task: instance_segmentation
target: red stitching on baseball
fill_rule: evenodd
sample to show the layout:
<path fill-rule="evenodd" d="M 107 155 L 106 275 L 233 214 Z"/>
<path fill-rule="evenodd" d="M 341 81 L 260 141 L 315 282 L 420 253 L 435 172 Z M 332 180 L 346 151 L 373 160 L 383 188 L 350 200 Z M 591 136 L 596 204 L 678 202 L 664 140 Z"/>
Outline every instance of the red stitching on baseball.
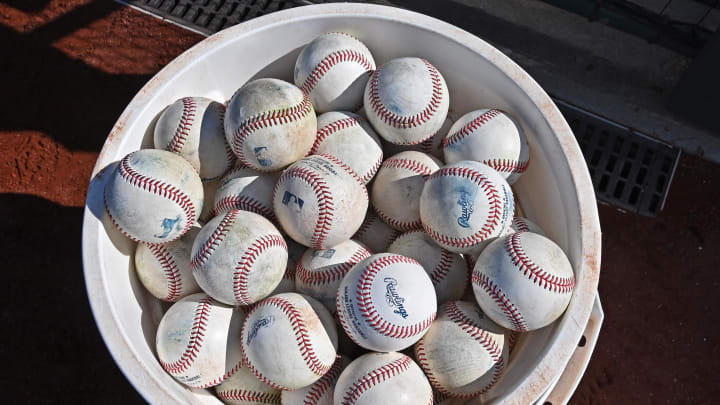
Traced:
<path fill-rule="evenodd" d="M 317 405 L 321 400 L 323 396 L 328 392 L 332 395 L 335 384 L 342 370 L 343 361 L 341 357 L 337 356 L 336 360 L 329 371 L 320 379 L 318 381 L 311 385 L 310 389 L 303 399 L 303 405 Z"/>
<path fill-rule="evenodd" d="M 141 242 L 140 240 L 134 237 L 128 233 L 117 223 L 115 219 L 110 212 L 108 207 L 107 204 L 107 200 L 105 194 L 104 196 L 104 200 L 103 200 L 105 212 L 107 213 L 108 217 L 117 230 L 127 237 L 133 241 L 137 242 Z"/>
<path fill-rule="evenodd" d="M 181 276 L 177 265 L 171 254 L 163 244 L 158 244 L 146 243 L 146 245 L 151 253 L 152 253 L 163 269 L 166 278 L 167 286 L 167 295 L 162 299 L 166 301 L 175 301 L 180 295 L 182 288 Z"/>
<path fill-rule="evenodd" d="M 242 258 L 237 263 L 233 277 L 233 288 L 234 296 L 239 305 L 247 305 L 253 303 L 248 294 L 248 277 L 257 258 L 267 250 L 276 247 L 280 247 L 287 251 L 287 246 L 282 236 L 272 234 L 263 236 L 255 240 L 247 249 L 243 254 Z"/>
<path fill-rule="evenodd" d="M 378 272 L 387 266 L 400 263 L 413 264 L 422 267 L 418 262 L 413 259 L 399 255 L 390 255 L 378 258 L 368 263 L 359 280 L 357 291 L 358 310 L 369 326 L 382 335 L 394 338 L 407 338 L 412 337 L 424 332 L 434 320 L 436 316 L 435 312 L 428 318 L 420 322 L 406 326 L 399 326 L 387 321 L 377 312 L 372 299 L 371 291 L 373 282 Z"/>
<path fill-rule="evenodd" d="M 446 245 L 463 248 L 473 246 L 489 238 L 500 222 L 502 214 L 502 201 L 500 197 L 496 186 L 490 181 L 482 173 L 472 169 L 463 167 L 444 167 L 434 173 L 430 177 L 429 181 L 442 176 L 453 176 L 466 178 L 474 182 L 484 191 L 487 198 L 489 206 L 487 216 L 487 220 L 478 231 L 472 235 L 460 238 L 444 235 L 424 224 L 423 227 L 428 234 L 434 239 Z"/>
<path fill-rule="evenodd" d="M 368 170 L 362 178 L 363 183 L 366 184 L 370 181 L 377 172 L 380 167 L 382 163 L 382 154 L 381 156 L 376 162 L 373 166 L 373 167 Z"/>
<path fill-rule="evenodd" d="M 275 296 L 266 299 L 254 306 L 248 315 L 249 319 L 258 308 L 268 305 L 272 305 L 280 309 L 289 319 L 296 337 L 296 340 L 300 353 L 311 372 L 319 376 L 325 375 L 332 366 L 325 364 L 317 357 L 309 337 L 307 328 L 300 312 L 286 299 Z M 288 389 L 269 380 L 252 365 L 247 356 L 243 347 L 242 353 L 244 362 L 256 377 L 267 384 L 277 389 Z M 248 322 L 245 322 L 240 336 L 244 336 L 244 330 Z"/>
<path fill-rule="evenodd" d="M 324 157 L 340 167 L 353 177 L 353 178 L 360 186 L 367 200 L 368 196 L 367 190 L 363 181 L 346 163 L 331 155 L 327 154 L 320 154 L 316 156 Z"/>
<path fill-rule="evenodd" d="M 329 187 L 322 177 L 313 171 L 302 167 L 295 166 L 283 172 L 274 190 L 274 196 L 281 186 L 288 178 L 295 177 L 306 182 L 314 190 L 318 204 L 318 219 L 311 238 L 311 245 L 314 249 L 318 249 L 322 250 L 326 248 L 325 241 L 332 225 L 334 214 L 334 208 L 333 197 Z"/>
<path fill-rule="evenodd" d="M 445 148 L 458 142 L 464 138 L 470 135 L 475 131 L 494 118 L 502 114 L 502 111 L 495 109 L 490 109 L 472 120 L 466 124 L 456 132 L 446 137 L 442 142 L 443 148 Z"/>
<path fill-rule="evenodd" d="M 178 204 L 186 216 L 185 221 L 186 223 L 184 229 L 175 237 L 164 242 L 169 242 L 179 238 L 189 230 L 196 219 L 196 209 L 190 197 L 180 189 L 172 185 L 159 180 L 141 174 L 132 167 L 128 159 L 137 152 L 133 152 L 122 159 L 119 164 L 119 170 L 120 176 L 130 184 L 144 190 L 168 199 Z"/>
<path fill-rule="evenodd" d="M 374 70 L 373 64 L 368 60 L 364 54 L 356 50 L 339 50 L 331 53 L 325 57 L 316 65 L 300 87 L 304 94 L 309 95 L 320 80 L 331 68 L 340 63 L 345 62 L 354 62 L 359 64 L 364 68 L 366 72 Z"/>
<path fill-rule="evenodd" d="M 414 346 L 415 356 L 419 364 L 423 370 L 431 385 L 440 392 L 446 395 L 450 396 L 452 394 L 450 392 L 443 388 L 439 381 L 438 381 L 429 364 L 426 351 L 425 352 L 424 340 L 420 339 Z"/>
<path fill-rule="evenodd" d="M 410 367 L 412 361 L 409 356 L 401 355 L 402 357 L 367 373 L 352 384 L 345 393 L 342 403 L 344 405 L 354 405 L 365 391 L 370 389 L 374 386 L 400 374 L 405 371 Z"/>
<path fill-rule="evenodd" d="M 251 197 L 243 195 L 232 195 L 230 196 L 226 196 L 219 200 L 213 209 L 217 213 L 234 209 L 247 211 L 256 213 L 266 218 L 272 222 L 277 224 L 277 219 L 272 209 L 267 207 L 257 200 Z"/>
<path fill-rule="evenodd" d="M 247 119 L 240 123 L 234 134 L 231 147 L 238 158 L 245 166 L 252 167 L 246 159 L 244 153 L 244 143 L 247 137 L 257 130 L 268 127 L 285 124 L 302 119 L 312 111 L 312 105 L 310 99 L 303 93 L 303 100 L 298 104 L 288 108 L 260 113 Z"/>
<path fill-rule="evenodd" d="M 428 70 L 432 84 L 432 92 L 430 101 L 427 107 L 422 111 L 414 115 L 408 116 L 399 116 L 386 107 L 380 97 L 378 85 L 380 76 L 382 72 L 382 67 L 371 74 L 370 82 L 370 97 L 371 107 L 381 120 L 388 125 L 397 128 L 413 128 L 421 125 L 428 121 L 437 111 L 442 100 L 442 83 L 439 72 L 427 61 L 422 59 Z M 415 144 L 424 141 L 424 139 L 410 144 Z"/>
<path fill-rule="evenodd" d="M 307 285 L 323 285 L 332 283 L 341 280 L 353 266 L 372 254 L 363 247 L 359 247 L 350 258 L 343 262 L 313 270 L 303 267 L 302 260 L 298 263 L 296 277 Z"/>
<path fill-rule="evenodd" d="M 471 279 L 471 283 L 484 289 L 485 291 L 501 309 L 505 313 L 506 317 L 515 329 L 523 332 L 528 330 L 527 324 L 522 315 L 501 289 L 488 277 L 482 273 L 473 272 Z"/>
<path fill-rule="evenodd" d="M 530 230 L 527 224 L 523 219 L 519 217 L 515 217 L 513 220 L 513 224 L 518 230 L 518 232 L 529 232 Z"/>
<path fill-rule="evenodd" d="M 350 332 L 349 326 L 345 320 L 342 315 L 342 311 L 339 311 L 339 308 L 341 308 L 341 302 L 342 302 L 340 292 L 336 296 L 336 307 L 338 310 L 336 313 L 339 321 L 346 334 L 357 346 L 361 344 L 353 336 Z"/>
<path fill-rule="evenodd" d="M 220 399 L 226 400 L 253 402 L 267 404 L 281 404 L 281 394 L 259 392 L 237 389 L 232 389 L 230 390 L 222 390 L 224 391 L 217 390 L 217 394 Z"/>
<path fill-rule="evenodd" d="M 183 104 L 183 109 L 181 117 L 175 132 L 169 143 L 166 147 L 166 150 L 177 153 L 181 151 L 186 141 L 195 118 L 197 105 L 193 97 L 186 97 L 181 100 Z"/>
<path fill-rule="evenodd" d="M 333 134 L 339 131 L 356 126 L 360 126 L 360 123 L 358 119 L 354 117 L 347 117 L 329 123 L 323 127 L 318 129 L 316 139 L 310 151 L 310 155 L 316 154 L 318 149 L 324 140 Z"/>
<path fill-rule="evenodd" d="M 528 161 L 521 163 L 515 160 L 505 159 L 488 159 L 480 162 L 490 167 L 499 172 L 508 173 L 523 173 L 527 167 Z"/>
<path fill-rule="evenodd" d="M 432 169 L 426 165 L 422 163 L 412 159 L 398 158 L 392 158 L 385 160 L 382 164 L 381 168 L 396 169 L 403 169 L 408 170 L 422 176 L 426 179 L 433 173 Z"/>
<path fill-rule="evenodd" d="M 535 284 L 538 284 L 541 288 L 558 293 L 569 293 L 573 291 L 575 280 L 574 276 L 565 278 L 550 274 L 541 268 L 528 257 L 520 242 L 521 233 L 512 233 L 506 240 L 505 249 L 514 265 Z"/>
<path fill-rule="evenodd" d="M 231 210 L 225 214 L 218 226 L 191 259 L 191 269 L 196 272 L 200 267 L 206 263 L 210 256 L 218 246 L 224 239 L 228 232 L 230 227 L 235 223 L 239 210 Z"/>
<path fill-rule="evenodd" d="M 484 330 L 468 316 L 457 305 L 457 301 L 450 301 L 444 305 L 444 309 L 450 320 L 457 324 L 461 329 L 480 344 L 490 355 L 495 362 L 500 361 L 502 354 L 502 349 L 498 346 L 496 341 L 490 336 L 488 332 Z"/>
<path fill-rule="evenodd" d="M 230 146 L 225 137 L 223 137 L 224 148 L 228 164 L 226 167 L 230 168 L 233 167 L 237 157 Z M 225 128 L 224 124 L 225 120 L 226 106 L 220 103 L 220 108 L 218 111 L 221 131 L 222 131 L 224 135 Z"/>
<path fill-rule="evenodd" d="M 422 226 L 421 218 L 413 221 L 400 221 L 390 217 L 377 207 L 374 206 L 375 213 L 387 224 L 396 229 L 396 230 L 405 231 L 416 229 Z"/>
<path fill-rule="evenodd" d="M 184 372 L 190 367 L 197 357 L 202 345 L 212 306 L 211 304 L 213 300 L 210 296 L 206 296 L 198 302 L 195 312 L 192 324 L 192 328 L 189 340 L 185 350 L 179 359 L 175 362 L 167 363 L 161 360 L 162 367 L 168 372 L 173 375 L 177 375 Z"/>
<path fill-rule="evenodd" d="M 294 282 L 296 279 L 296 268 L 292 266 L 287 266 L 285 272 L 283 276 L 283 279 L 288 280 L 290 280 Z"/>

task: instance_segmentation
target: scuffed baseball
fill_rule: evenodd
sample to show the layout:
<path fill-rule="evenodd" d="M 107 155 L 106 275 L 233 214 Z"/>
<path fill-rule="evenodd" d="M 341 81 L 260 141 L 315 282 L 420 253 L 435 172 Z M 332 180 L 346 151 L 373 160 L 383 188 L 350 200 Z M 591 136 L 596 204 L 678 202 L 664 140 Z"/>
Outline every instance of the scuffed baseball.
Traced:
<path fill-rule="evenodd" d="M 388 248 L 386 252 L 402 255 L 416 260 L 425 270 L 433 283 L 438 303 L 443 303 L 447 301 L 460 299 L 464 294 L 469 282 L 469 271 L 466 261 L 460 254 L 454 253 L 440 247 L 422 230 L 412 230 L 398 236 Z"/>
<path fill-rule="evenodd" d="M 373 210 L 368 210 L 364 220 L 357 232 L 353 235 L 352 239 L 364 244 L 371 252 L 376 253 L 386 252 L 387 248 L 400 232 L 389 226 L 379 217 L 375 214 Z"/>
<path fill-rule="evenodd" d="M 442 149 L 443 140 L 448 133 L 455 120 L 451 111 L 449 111 L 441 128 L 433 134 L 431 138 L 417 144 L 409 145 L 398 145 L 385 141 L 383 144 L 383 149 L 386 154 L 391 156 L 398 153 L 411 150 L 425 153 L 434 157 L 440 161 L 444 161 L 443 148 Z"/>
<path fill-rule="evenodd" d="M 347 366 L 338 379 L 334 394 L 334 404 L 374 405 L 381 404 L 408 405 L 431 404 L 433 400 L 433 394 L 430 384 L 420 368 L 411 358 L 401 353 L 390 352 L 388 353 L 369 353 L 359 357 Z"/>
<path fill-rule="evenodd" d="M 498 239 L 488 245 L 479 256 L 472 274 L 472 284 L 476 299 L 485 314 L 501 326 L 519 332 L 532 331 L 548 325 L 560 317 L 565 310 L 571 298 L 575 283 L 575 278 L 570 262 L 560 247 L 548 238 L 531 232 L 518 232 Z"/>
<path fill-rule="evenodd" d="M 326 154 L 331 155 L 344 162 L 360 177 L 364 184 L 368 183 L 376 173 L 383 159 L 383 150 L 377 136 L 369 123 L 352 112 L 331 111 L 318 116 L 318 133 L 310 154 Z"/>
<path fill-rule="evenodd" d="M 225 106 L 221 103 L 204 97 L 184 97 L 171 104 L 160 114 L 154 130 L 154 142 L 155 148 L 177 153 L 188 161 L 199 173 L 202 180 L 210 180 L 218 178 L 230 169 L 236 160 L 225 138 L 224 123 Z"/>
<path fill-rule="evenodd" d="M 233 169 L 224 176 L 221 180 L 214 198 L 214 211 L 216 216 L 232 209 L 238 209 L 257 213 L 277 225 L 277 220 L 273 211 L 272 200 L 273 191 L 279 176 L 274 173 L 265 173 L 254 170 L 238 163 Z"/>
<path fill-rule="evenodd" d="M 280 390 L 273 388 L 259 380 L 249 369 L 246 365 L 243 365 L 220 384 L 215 387 L 216 394 L 225 404 L 232 405 L 271 405 L 280 404 L 281 398 L 281 394 Z"/>
<path fill-rule="evenodd" d="M 159 360 L 163 368 L 178 381 L 188 386 L 196 388 L 208 388 L 219 384 L 242 365 L 242 356 L 238 339 L 245 316 L 244 308 L 235 308 L 223 304 L 202 293 L 188 296 L 173 304 L 164 315 L 157 329 L 156 347 Z"/>
<path fill-rule="evenodd" d="M 414 57 L 404 57 L 388 61 L 372 73 L 366 87 L 364 95 L 364 106 L 368 119 L 380 136 L 389 142 L 400 145 L 417 144 L 430 138 L 443 126 L 449 107 L 449 93 L 444 79 L 438 70 L 428 61 Z"/>
<path fill-rule="evenodd" d="M 205 292 L 221 302 L 232 305 L 250 305 L 268 296 L 280 283 L 286 268 L 288 254 L 286 242 L 278 230 L 265 218 L 252 212 L 239 210 L 230 210 L 224 214 L 215 217 L 202 228 L 193 245 L 191 264 L 196 281 Z"/>
<path fill-rule="evenodd" d="M 526 170 L 529 160 L 520 161 L 521 147 L 522 140 L 519 129 L 512 118 L 506 113 L 497 109 L 480 109 L 466 114 L 456 121 L 443 141 L 444 161 L 449 164 L 465 160 L 474 160 L 487 165 L 495 170 L 506 180 L 513 173 L 520 175 Z"/>
<path fill-rule="evenodd" d="M 426 272 L 417 261 L 397 254 L 382 253 L 373 255 L 356 264 L 346 275 L 339 286 L 336 303 L 338 316 L 345 331 L 354 342 L 367 349 L 381 352 L 402 350 L 414 344 L 425 332 L 435 318 L 437 307 L 435 293 L 432 283 Z"/>
<path fill-rule="evenodd" d="M 145 288 L 154 296 L 164 301 L 174 302 L 184 297 L 201 291 L 193 276 L 190 264 L 192 246 L 194 239 L 199 232 L 200 228 L 194 227 L 178 240 L 162 244 L 154 244 L 138 243 L 134 258 L 135 267 L 138 278 Z"/>
<path fill-rule="evenodd" d="M 372 205 L 376 213 L 389 225 L 393 228 L 402 231 L 420 228 L 422 224 L 420 216 L 420 199 L 427 178 L 439 169 L 441 163 L 435 158 L 422 152 L 408 151 L 394 155 L 383 162 L 373 182 L 371 195 Z"/>
<path fill-rule="evenodd" d="M 332 317 L 322 304 L 312 298 L 294 293 L 284 293 L 267 298 L 253 307 L 243 326 L 241 335 L 243 358 L 253 373 L 262 381 L 278 389 L 292 390 L 307 386 L 317 381 L 330 370 L 335 360 L 337 344 L 337 334 Z"/>
<path fill-rule="evenodd" d="M 508 183 L 512 185 L 520 178 L 522 174 L 526 172 L 529 166 L 531 158 L 531 153 L 529 143 L 525 132 L 521 124 L 516 118 L 510 117 L 514 122 L 519 131 L 521 149 L 520 150 L 519 165 L 519 169 L 512 172 L 507 178 Z"/>
<path fill-rule="evenodd" d="M 281 170 L 306 155 L 314 143 L 317 127 L 316 117 L 310 100 L 296 87 L 282 80 L 265 78 L 252 81 L 239 88 L 228 103 L 225 119 L 225 132 L 228 144 L 243 165 L 264 172 L 273 172 Z"/>
<path fill-rule="evenodd" d="M 514 198 L 510 186 L 495 170 L 481 163 L 473 161 L 461 161 L 442 168 L 429 177 L 420 197 L 420 212 L 423 228 L 440 246 L 451 251 L 461 253 L 473 253 L 481 250 L 492 240 L 503 234 L 510 227 L 514 209 Z"/>
<path fill-rule="evenodd" d="M 340 32 L 331 32 L 317 37 L 302 49 L 299 55 L 294 68 L 294 83 L 310 98 L 315 109 L 320 112 L 343 110 L 354 111 L 362 105 L 363 93 L 369 76 L 376 66 L 373 58 L 367 47 L 358 39 L 348 34 Z"/>
<path fill-rule="evenodd" d="M 336 310 L 336 298 L 339 285 L 343 278 L 353 266 L 371 255 L 364 245 L 353 240 L 348 240 L 326 250 L 307 249 L 298 264 L 296 275 L 296 284 L 297 292 L 313 297 L 322 303 L 333 314 Z"/>
<path fill-rule="evenodd" d="M 111 175 L 104 192 L 105 210 L 111 221 L 121 232 L 132 240 L 150 243 L 165 243 L 177 239 L 186 233 L 197 221 L 203 205 L 203 188 L 201 179 L 191 164 L 180 156 L 171 152 L 152 149 L 143 149 L 129 154 L 121 159 L 116 170 Z"/>
<path fill-rule="evenodd" d="M 542 229 L 535 223 L 525 217 L 515 216 L 512 222 L 511 229 L 515 232 L 531 232 L 542 235 L 542 236 L 546 236 Z"/>
<path fill-rule="evenodd" d="M 288 391 L 283 391 L 281 395 L 281 404 L 286 405 L 333 405 L 333 392 L 337 381 L 341 373 L 350 363 L 350 359 L 346 356 L 339 354 L 329 371 L 321 378 L 311 385 L 296 390 Z"/>
<path fill-rule="evenodd" d="M 470 398 L 484 393 L 491 389 L 500 378 L 507 364 L 508 352 L 505 330 L 486 317 L 474 303 L 459 301 L 449 301 L 440 307 L 437 318 L 426 334 L 415 345 L 415 357 L 435 389 L 448 396 Z"/>
<path fill-rule="evenodd" d="M 297 162 L 283 172 L 274 190 L 273 203 L 274 210 L 279 222 L 286 233 L 300 244 L 317 249 L 327 249 L 349 239 L 360 228 L 368 205 L 367 189 L 357 175 L 344 163 L 329 155 L 312 155 Z"/>

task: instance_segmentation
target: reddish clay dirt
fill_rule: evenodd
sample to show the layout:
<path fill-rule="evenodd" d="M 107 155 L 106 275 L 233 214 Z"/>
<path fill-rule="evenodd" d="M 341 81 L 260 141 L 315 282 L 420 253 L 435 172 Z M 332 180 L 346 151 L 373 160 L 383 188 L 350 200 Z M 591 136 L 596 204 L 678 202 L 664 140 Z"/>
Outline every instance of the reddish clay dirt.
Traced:
<path fill-rule="evenodd" d="M 201 40 L 200 36 L 109 1 L 69 0 L 0 0 L 0 88 L 3 92 L 0 127 L 0 243 L 5 253 L 2 311 L 4 345 L 0 345 L 0 363 L 5 365 L 0 385 L 10 403 L 140 403 L 144 402 L 115 366 L 95 326 L 84 289 L 80 251 L 82 209 L 91 170 L 108 132 L 130 99 L 153 74 L 186 49 Z M 626 214 L 606 205 L 600 208 L 603 236 L 602 272 L 599 289 L 606 316 L 596 351 L 571 403 L 582 404 L 716 403 L 720 393 L 713 378 L 720 373 L 720 311 L 716 310 L 720 256 L 720 167 L 692 157 L 683 157 L 664 212 L 657 219 Z"/>

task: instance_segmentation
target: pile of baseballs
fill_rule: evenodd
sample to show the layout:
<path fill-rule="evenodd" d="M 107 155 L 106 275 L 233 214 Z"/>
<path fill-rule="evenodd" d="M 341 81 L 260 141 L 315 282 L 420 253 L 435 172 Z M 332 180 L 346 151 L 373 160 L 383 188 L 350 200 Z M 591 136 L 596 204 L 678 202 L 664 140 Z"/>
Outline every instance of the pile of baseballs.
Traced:
<path fill-rule="evenodd" d="M 566 310 L 574 285 L 573 269 L 562 250 L 533 223 L 516 215 L 512 184 L 527 170 L 531 151 L 518 119 L 499 109 L 474 107 L 454 121 L 449 113 L 450 97 L 444 77 L 430 61 L 414 57 L 393 58 L 377 68 L 370 50 L 352 35 L 331 32 L 314 39 L 300 52 L 294 70 L 294 84 L 271 78 L 249 81 L 225 103 L 201 97 L 185 97 L 164 108 L 153 127 L 155 149 L 141 149 L 122 158 L 105 188 L 105 218 L 130 239 L 138 242 L 134 263 L 139 280 L 157 298 L 173 303 L 157 327 L 157 356 L 162 367 L 179 382 L 194 388 L 214 387 L 219 399 L 230 404 L 420 404 L 467 399 L 478 402 L 502 377 L 518 334 L 548 326 Z"/>

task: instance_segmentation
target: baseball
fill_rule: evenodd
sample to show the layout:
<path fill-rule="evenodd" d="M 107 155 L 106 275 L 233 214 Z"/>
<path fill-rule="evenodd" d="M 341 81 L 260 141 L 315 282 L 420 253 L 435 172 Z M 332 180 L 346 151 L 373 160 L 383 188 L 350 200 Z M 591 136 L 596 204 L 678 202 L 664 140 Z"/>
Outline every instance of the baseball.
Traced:
<path fill-rule="evenodd" d="M 336 359 L 329 371 L 322 377 L 313 384 L 303 388 L 291 391 L 283 391 L 281 395 L 281 404 L 286 405 L 333 405 L 333 392 L 338 379 L 342 371 L 349 365 L 350 361 L 345 355 L 337 355 Z"/>
<path fill-rule="evenodd" d="M 154 142 L 155 148 L 170 151 L 178 154 L 190 162 L 193 167 L 198 171 L 202 180 L 210 180 L 220 177 L 231 168 L 236 159 L 225 138 L 224 123 L 225 105 L 205 97 L 184 97 L 171 104 L 161 113 L 156 124 L 154 132 Z"/>
<path fill-rule="evenodd" d="M 174 302 L 188 295 L 201 291 L 192 274 L 190 260 L 193 241 L 200 229 L 195 226 L 178 240 L 162 244 L 154 244 L 138 243 L 134 258 L 135 267 L 138 278 L 145 288 L 154 296 L 165 301 Z"/>
<path fill-rule="evenodd" d="M 429 177 L 420 197 L 420 214 L 424 230 L 442 247 L 451 251 L 461 253 L 470 253 L 481 250 L 491 240 L 503 234 L 510 226 L 514 209 L 514 199 L 510 186 L 496 171 L 481 163 L 473 161 L 461 161 L 442 168 Z"/>
<path fill-rule="evenodd" d="M 232 210 L 214 218 L 203 227 L 193 243 L 191 265 L 195 279 L 202 289 L 218 301 L 231 305 L 247 305 L 257 302 L 270 294 L 275 289 L 282 279 L 287 263 L 287 246 L 281 234 L 268 220 L 257 214 L 248 211 Z"/>
<path fill-rule="evenodd" d="M 332 314 L 336 312 L 336 298 L 339 285 L 345 275 L 353 266 L 371 255 L 364 245 L 352 240 L 348 240 L 328 249 L 324 250 L 308 249 L 303 255 L 297 266 L 296 279 L 296 287 L 298 292 L 313 297 L 325 305 Z"/>
<path fill-rule="evenodd" d="M 532 232 L 543 236 L 547 236 L 540 227 L 529 219 L 523 217 L 515 216 L 513 219 L 511 227 L 514 232 Z"/>
<path fill-rule="evenodd" d="M 178 381 L 193 388 L 206 388 L 218 385 L 242 365 L 242 358 L 238 336 L 245 317 L 245 309 L 231 307 L 218 302 L 205 294 L 199 293 L 188 296 L 173 304 L 164 315 L 158 327 L 156 338 L 156 345 L 158 357 L 163 368 Z"/>
<path fill-rule="evenodd" d="M 388 247 L 387 252 L 402 255 L 416 260 L 425 270 L 433 283 L 438 303 L 443 303 L 447 301 L 460 299 L 464 294 L 469 281 L 469 271 L 465 259 L 460 255 L 439 247 L 422 229 L 409 231 L 397 237 L 393 243 Z"/>
<path fill-rule="evenodd" d="M 405 231 L 421 227 L 420 208 L 420 197 L 426 182 L 426 178 L 438 170 L 441 164 L 436 158 L 421 152 L 413 151 L 407 151 L 394 155 L 383 162 L 372 185 L 372 205 L 376 213 L 389 225 L 393 228 L 401 231 Z"/>
<path fill-rule="evenodd" d="M 109 179 L 104 192 L 105 211 L 112 222 L 120 231 L 132 240 L 150 243 L 163 243 L 172 241 L 182 236 L 196 223 L 202 208 L 203 198 L 203 188 L 201 179 L 191 164 L 177 154 L 160 150 L 144 149 L 130 153 L 120 160 L 118 166 Z"/>
<path fill-rule="evenodd" d="M 373 57 L 367 47 L 355 37 L 342 32 L 332 32 L 320 36 L 316 38 L 303 48 L 299 55 L 294 68 L 294 82 L 311 100 L 313 105 L 318 112 L 345 110 L 352 111 L 356 110 L 361 106 L 363 99 L 363 93 L 370 74 L 376 67 Z"/>
<path fill-rule="evenodd" d="M 372 252 L 386 252 L 389 245 L 395 239 L 399 232 L 388 225 L 375 214 L 373 210 L 368 210 L 364 220 L 357 232 L 353 235 L 353 239 L 363 244 Z"/>
<path fill-rule="evenodd" d="M 525 160 L 521 160 L 522 138 L 520 129 L 508 114 L 498 109 L 482 109 L 467 113 L 454 123 L 443 142 L 444 159 L 448 164 L 466 160 L 474 160 L 487 165 L 495 170 L 506 180 L 511 174 L 520 175 L 526 170 L 529 162 L 529 155 Z"/>
<path fill-rule="evenodd" d="M 326 154 L 331 155 L 344 162 L 360 177 L 364 184 L 368 183 L 373 177 L 382 163 L 383 151 L 379 140 L 370 124 L 355 114 L 347 112 L 336 112 L 332 111 L 318 116 L 318 130 L 316 140 L 309 154 Z"/>
<path fill-rule="evenodd" d="M 449 94 L 445 81 L 440 73 L 431 63 L 423 59 L 412 57 L 405 57 L 390 60 L 372 73 L 365 89 L 364 98 L 364 106 L 368 119 L 381 137 L 393 144 L 404 145 L 417 144 L 430 138 L 443 126 L 449 107 Z"/>
<path fill-rule="evenodd" d="M 225 404 L 232 405 L 252 405 L 267 404 L 269 405 L 280 404 L 281 398 L 280 390 L 274 388 L 260 381 L 249 369 L 246 365 L 244 365 L 215 387 L 216 394 Z"/>
<path fill-rule="evenodd" d="M 335 360 L 337 344 L 337 333 L 332 316 L 319 302 L 309 297 L 294 293 L 283 293 L 263 300 L 252 308 L 243 325 L 241 336 L 243 359 L 253 373 L 262 381 L 278 389 L 293 390 L 307 386 L 318 380 L 330 370 Z"/>
<path fill-rule="evenodd" d="M 384 152 L 388 155 L 393 155 L 401 152 L 413 150 L 425 153 L 434 157 L 440 161 L 444 160 L 442 145 L 443 140 L 449 131 L 454 122 L 451 111 L 449 112 L 443 124 L 439 130 L 433 134 L 431 138 L 417 144 L 411 145 L 398 145 L 387 142 L 384 142 L 383 147 Z"/>
<path fill-rule="evenodd" d="M 547 326 L 563 314 L 570 300 L 575 283 L 574 273 L 569 261 L 561 248 L 548 238 L 529 232 L 518 232 L 498 239 L 489 244 L 479 256 L 472 274 L 471 280 L 476 299 L 485 314 L 501 326 L 519 332 L 531 331 Z"/>
<path fill-rule="evenodd" d="M 413 259 L 394 254 L 384 253 L 370 256 L 354 266 L 345 276 L 340 284 L 336 301 L 339 320 L 348 336 L 357 344 L 369 350 L 382 352 L 402 350 L 412 345 L 423 335 L 435 318 L 437 306 L 434 288 L 430 279 L 420 264 Z"/>
<path fill-rule="evenodd" d="M 310 100 L 296 87 L 289 83 L 276 79 L 258 79 L 244 85 L 234 94 L 228 103 L 225 118 L 225 132 L 228 144 L 243 165 L 264 172 L 274 172 L 282 169 L 306 155 L 314 143 L 317 129 L 316 117 Z"/>
<path fill-rule="evenodd" d="M 358 176 L 344 163 L 329 155 L 312 155 L 297 162 L 283 172 L 274 190 L 273 203 L 274 210 L 279 222 L 287 234 L 300 244 L 317 249 L 327 249 L 349 239 L 360 228 L 368 205 L 367 189 Z"/>
<path fill-rule="evenodd" d="M 354 360 L 341 374 L 335 387 L 334 400 L 334 405 L 368 405 L 385 404 L 404 405 L 433 404 L 433 394 L 430 384 L 420 368 L 411 358 L 401 353 L 390 352 L 388 353 L 368 353 Z"/>
<path fill-rule="evenodd" d="M 508 350 L 504 330 L 484 315 L 475 304 L 461 301 L 449 301 L 440 307 L 438 317 L 425 335 L 415 345 L 415 357 L 435 389 L 448 396 L 469 398 L 487 392 L 500 379 L 508 360 Z"/>
<path fill-rule="evenodd" d="M 245 210 L 256 213 L 277 224 L 277 220 L 272 207 L 272 193 L 278 178 L 278 174 L 258 172 L 241 164 L 238 164 L 222 178 L 214 198 L 214 213 L 218 215 L 233 209 Z"/>

